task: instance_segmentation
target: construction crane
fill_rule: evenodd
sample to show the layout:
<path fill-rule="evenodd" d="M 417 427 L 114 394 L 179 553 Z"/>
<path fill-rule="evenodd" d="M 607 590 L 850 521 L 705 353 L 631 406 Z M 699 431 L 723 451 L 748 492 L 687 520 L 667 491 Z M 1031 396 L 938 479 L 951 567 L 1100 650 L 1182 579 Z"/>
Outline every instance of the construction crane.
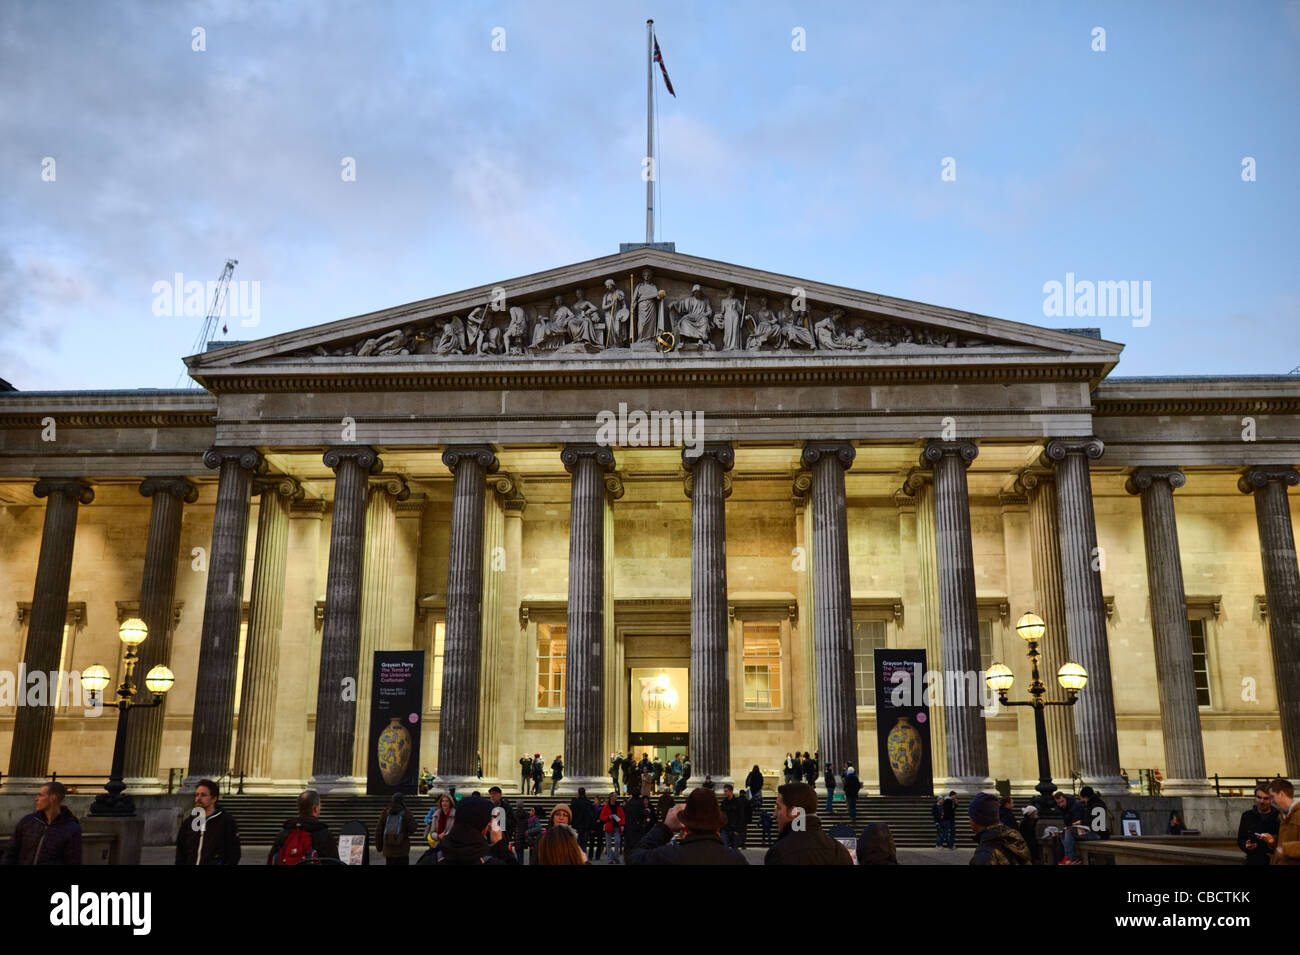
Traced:
<path fill-rule="evenodd" d="M 206 316 L 201 330 L 191 350 L 191 354 L 197 354 L 206 350 L 209 343 L 215 336 L 218 317 L 222 315 L 228 287 L 234 269 L 239 260 L 227 259 L 222 272 L 216 283 L 211 304 Z M 221 333 L 228 334 L 228 326 L 223 320 Z M 186 372 L 182 372 L 177 385 L 186 378 Z"/>

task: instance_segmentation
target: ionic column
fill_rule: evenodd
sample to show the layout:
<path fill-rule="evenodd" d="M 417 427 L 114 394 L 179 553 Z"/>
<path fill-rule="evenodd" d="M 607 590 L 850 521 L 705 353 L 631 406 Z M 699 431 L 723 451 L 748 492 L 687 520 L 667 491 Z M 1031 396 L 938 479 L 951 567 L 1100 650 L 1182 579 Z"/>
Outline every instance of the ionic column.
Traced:
<path fill-rule="evenodd" d="M 189 770 L 182 788 L 191 790 L 200 778 L 218 778 L 230 769 L 235 685 L 242 614 L 242 600 L 251 484 L 255 473 L 265 468 L 262 456 L 252 448 L 212 448 L 203 456 L 206 467 L 220 470 L 213 520 L 212 542 L 208 558 L 208 572 L 190 744 Z"/>
<path fill-rule="evenodd" d="M 258 525 L 256 534 L 250 607 L 246 639 L 233 770 L 245 775 L 245 791 L 265 790 L 270 785 L 274 715 L 278 686 L 280 643 L 283 625 L 290 510 L 292 503 L 302 498 L 303 492 L 297 480 L 287 474 L 254 478 L 253 491 L 259 495 Z"/>
<path fill-rule="evenodd" d="M 370 478 L 367 502 L 360 610 L 360 638 L 357 685 L 357 726 L 354 738 L 353 775 L 362 779 L 369 778 L 369 732 L 371 713 L 374 651 L 392 649 L 388 643 L 392 610 L 394 558 L 396 543 L 396 503 L 408 499 L 410 494 L 405 478 L 399 475 L 383 475 Z"/>
<path fill-rule="evenodd" d="M 978 454 L 978 448 L 970 441 L 928 441 L 920 462 L 933 468 L 936 560 L 938 586 L 940 637 L 945 674 L 958 673 L 962 699 L 951 699 L 948 691 L 958 688 L 945 678 L 943 701 L 946 749 L 949 777 L 944 784 L 959 791 L 980 791 L 990 788 L 986 734 L 982 709 L 983 689 L 968 490 L 965 469 Z M 974 673 L 973 681 L 966 675 Z"/>
<path fill-rule="evenodd" d="M 1172 491 L 1186 483 L 1185 475 L 1177 469 L 1138 468 L 1127 480 L 1126 491 L 1140 495 L 1159 697 L 1167 776 L 1161 784 L 1162 794 L 1176 795 L 1208 792 L 1185 595 Z"/>
<path fill-rule="evenodd" d="M 1292 777 L 1300 775 L 1300 572 L 1297 567 L 1297 553 L 1286 488 L 1300 484 L 1300 472 L 1292 467 L 1260 467 L 1251 469 L 1239 481 L 1240 491 L 1254 495 L 1268 612 L 1268 622 L 1287 774 Z"/>
<path fill-rule="evenodd" d="M 920 593 L 919 620 L 925 643 L 927 670 L 938 673 L 942 682 L 944 663 L 941 639 L 934 498 L 933 476 L 929 469 L 912 468 L 899 491 L 913 499 L 915 505 L 918 570 L 917 580 Z M 935 781 L 949 779 L 944 712 L 941 695 L 929 709 L 932 774 Z"/>
<path fill-rule="evenodd" d="M 683 448 L 682 461 L 688 471 L 684 488 L 692 503 L 691 578 L 691 652 L 689 706 L 689 749 L 695 776 L 711 775 L 719 785 L 731 779 L 729 735 L 730 713 L 728 657 L 729 635 L 727 600 L 725 501 L 732 488 L 727 475 L 734 463 L 734 452 L 728 443 L 709 443 L 695 456 Z"/>
<path fill-rule="evenodd" d="M 444 451 L 443 462 L 454 474 L 451 521 L 442 697 L 440 714 L 437 771 L 442 787 L 474 785 L 480 720 L 479 705 L 482 666 L 483 562 L 484 513 L 487 475 L 496 471 L 499 464 L 491 447 L 481 446 L 453 446 Z"/>
<path fill-rule="evenodd" d="M 608 784 L 603 746 L 604 738 L 605 547 L 606 472 L 614 467 L 614 455 L 609 447 L 593 445 L 566 445 L 560 457 L 572 477 L 571 490 L 564 755 L 566 769 L 565 790 L 576 790 L 577 786 L 600 787 Z"/>
<path fill-rule="evenodd" d="M 1049 441 L 1044 452 L 1045 463 L 1055 465 L 1058 506 L 1059 541 L 1068 646 L 1071 660 L 1080 663 L 1088 672 L 1088 683 L 1072 708 L 1079 768 L 1083 781 L 1103 793 L 1127 793 L 1127 784 L 1121 778 L 1105 611 L 1091 489 L 1089 461 L 1099 459 L 1105 449 L 1101 441 L 1094 437 L 1083 439 L 1060 439 Z"/>
<path fill-rule="evenodd" d="M 44 478 L 35 483 L 34 493 L 37 498 L 47 498 L 36 577 L 23 660 L 26 672 L 57 670 L 67 616 L 68 592 L 73 555 L 78 506 L 94 501 L 94 493 L 88 483 L 78 478 Z M 53 706 L 17 706 L 8 777 L 5 781 L 6 792 L 25 791 L 39 786 L 47 777 L 54 713 Z"/>
<path fill-rule="evenodd" d="M 1046 669 L 1044 679 L 1050 687 L 1055 684 L 1055 673 L 1069 658 L 1065 603 L 1061 572 L 1061 556 L 1057 494 L 1053 473 L 1026 469 L 1017 478 L 1014 489 L 1026 495 L 1029 502 L 1031 557 L 1035 602 L 1034 610 L 1047 624 L 1041 647 Z M 1072 711 L 1068 707 L 1053 706 L 1044 709 L 1050 765 L 1054 781 L 1068 788 L 1078 764 Z"/>
<path fill-rule="evenodd" d="M 811 472 L 813 539 L 813 594 L 818 746 L 824 763 L 859 765 L 852 640 L 851 593 L 848 556 L 846 495 L 844 473 L 854 461 L 855 451 L 849 442 L 809 442 L 803 447 L 802 462 Z"/>
<path fill-rule="evenodd" d="M 141 678 L 157 665 L 170 665 L 175 622 L 175 590 L 178 568 L 183 505 L 197 501 L 197 488 L 184 477 L 148 478 L 139 487 L 140 495 L 151 499 L 151 511 L 140 595 L 139 614 L 148 627 L 148 637 L 137 649 L 139 660 L 135 672 Z M 141 787 L 132 784 L 133 780 L 143 781 L 145 787 L 158 787 L 158 767 L 167 702 L 165 697 L 162 705 L 150 708 L 143 707 L 132 713 L 127 723 L 124 774 L 131 789 L 139 793 Z"/>
<path fill-rule="evenodd" d="M 365 535 L 365 523 L 369 474 L 382 472 L 382 463 L 374 449 L 364 446 L 332 446 L 323 456 L 324 463 L 336 472 L 318 686 L 311 787 L 320 791 L 360 790 L 365 783 L 352 775 L 357 712 L 355 682 L 350 693 L 345 693 L 345 680 L 357 680 L 360 642 L 360 615 Z"/>

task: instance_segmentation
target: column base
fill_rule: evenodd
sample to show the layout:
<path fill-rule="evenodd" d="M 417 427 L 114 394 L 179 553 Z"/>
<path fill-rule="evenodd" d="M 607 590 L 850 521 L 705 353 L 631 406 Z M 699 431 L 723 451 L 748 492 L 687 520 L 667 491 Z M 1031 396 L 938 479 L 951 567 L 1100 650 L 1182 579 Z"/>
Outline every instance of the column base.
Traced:
<path fill-rule="evenodd" d="M 0 791 L 7 795 L 26 794 L 38 794 L 41 787 L 51 781 L 45 778 L 8 776 L 4 778 L 0 787 Z M 95 787 L 96 792 L 103 787 Z"/>
<path fill-rule="evenodd" d="M 1208 779 L 1196 779 L 1167 779 L 1161 782 L 1160 789 L 1160 796 L 1201 796 L 1214 795 L 1214 787 Z"/>
<path fill-rule="evenodd" d="M 1093 777 L 1081 776 L 1081 786 L 1089 786 L 1102 796 L 1128 795 L 1131 791 L 1127 782 L 1122 776 Z"/>
<path fill-rule="evenodd" d="M 936 796 L 946 795 L 953 790 L 960 795 L 972 796 L 981 792 L 996 793 L 995 782 L 991 777 L 948 777 L 934 780 L 933 786 Z"/>
<path fill-rule="evenodd" d="M 597 798 L 603 801 L 612 791 L 612 782 L 610 776 L 574 776 L 562 778 L 556 789 L 557 794 L 571 797 L 576 796 L 579 788 L 585 788 L 587 798 Z M 543 794 L 550 794 L 549 783 L 543 783 Z"/>
<path fill-rule="evenodd" d="M 165 788 L 157 777 L 124 777 L 125 790 L 134 795 L 157 795 L 165 792 Z"/>
<path fill-rule="evenodd" d="M 457 793 L 467 796 L 477 789 L 485 796 L 490 783 L 474 775 L 439 775 L 434 777 L 431 792 L 435 792 L 440 794 L 448 792 L 454 788 Z"/>
<path fill-rule="evenodd" d="M 360 777 L 327 775 L 310 777 L 306 788 L 314 790 L 323 795 L 360 795 L 365 794 L 366 786 L 366 780 Z"/>

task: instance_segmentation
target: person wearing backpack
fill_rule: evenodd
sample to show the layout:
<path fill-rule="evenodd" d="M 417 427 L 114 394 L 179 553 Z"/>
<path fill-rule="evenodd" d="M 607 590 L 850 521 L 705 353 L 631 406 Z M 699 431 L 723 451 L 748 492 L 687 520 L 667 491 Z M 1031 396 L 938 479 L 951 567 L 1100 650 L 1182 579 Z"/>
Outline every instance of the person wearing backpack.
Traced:
<path fill-rule="evenodd" d="M 376 843 L 380 848 L 385 860 L 386 865 L 409 865 L 409 838 L 416 828 L 415 819 L 404 803 L 404 794 L 394 793 L 389 804 L 381 815 L 376 833 Z"/>
<path fill-rule="evenodd" d="M 298 798 L 298 815 L 286 820 L 268 855 L 268 865 L 293 865 L 307 861 L 323 859 L 339 859 L 336 841 L 320 818 L 320 794 L 313 790 L 305 790 Z"/>

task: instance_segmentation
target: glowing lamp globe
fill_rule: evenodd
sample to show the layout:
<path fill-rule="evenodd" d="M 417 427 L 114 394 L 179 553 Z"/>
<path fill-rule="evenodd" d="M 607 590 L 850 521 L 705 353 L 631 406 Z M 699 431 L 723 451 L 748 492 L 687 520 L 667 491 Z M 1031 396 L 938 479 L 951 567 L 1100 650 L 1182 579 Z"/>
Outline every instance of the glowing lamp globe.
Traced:
<path fill-rule="evenodd" d="M 986 672 L 986 684 L 992 689 L 999 692 L 1004 692 L 1010 689 L 1014 683 L 1014 674 L 1007 665 L 999 663 L 993 663 Z"/>
<path fill-rule="evenodd" d="M 126 620 L 119 626 L 119 637 L 122 643 L 132 647 L 137 646 L 143 642 L 148 636 L 148 627 L 142 619 L 134 617 Z"/>
<path fill-rule="evenodd" d="M 1018 622 L 1016 628 L 1018 634 L 1027 642 L 1036 642 L 1040 641 L 1046 629 L 1044 621 L 1031 611 L 1025 613 Z"/>
<path fill-rule="evenodd" d="M 81 677 L 82 688 L 91 694 L 96 694 L 103 691 L 110 684 L 110 675 L 104 666 L 97 664 L 89 667 L 82 672 Z"/>
<path fill-rule="evenodd" d="M 1067 662 L 1058 670 L 1058 681 L 1062 687 L 1068 690 L 1075 691 L 1083 689 L 1087 683 L 1088 677 L 1086 670 L 1082 665 L 1074 662 Z"/>
<path fill-rule="evenodd" d="M 165 666 L 159 665 L 152 668 L 145 677 L 145 685 L 151 692 L 161 695 L 169 691 L 173 686 L 175 679 L 173 672 Z"/>

